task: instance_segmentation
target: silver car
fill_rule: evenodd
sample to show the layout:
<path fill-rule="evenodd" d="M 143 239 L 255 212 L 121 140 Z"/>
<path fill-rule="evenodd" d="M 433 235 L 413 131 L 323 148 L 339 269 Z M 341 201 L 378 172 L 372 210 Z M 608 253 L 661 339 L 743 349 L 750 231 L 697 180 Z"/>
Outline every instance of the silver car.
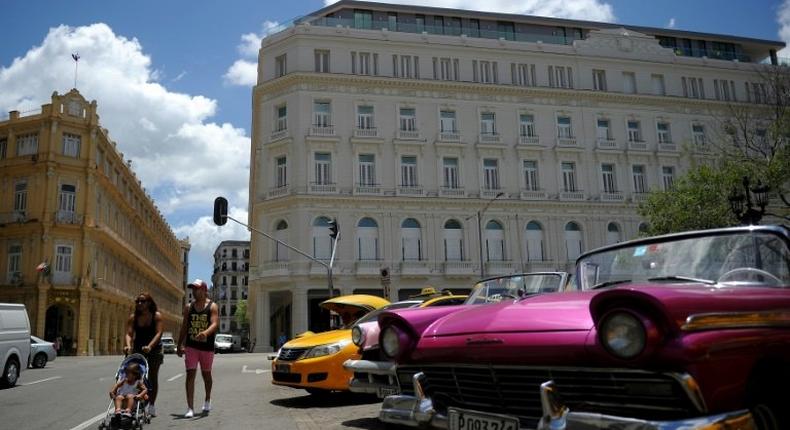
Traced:
<path fill-rule="evenodd" d="M 46 341 L 35 336 L 30 336 L 30 366 L 36 368 L 43 368 L 49 360 L 50 361 L 55 360 L 57 354 L 53 343 Z"/>

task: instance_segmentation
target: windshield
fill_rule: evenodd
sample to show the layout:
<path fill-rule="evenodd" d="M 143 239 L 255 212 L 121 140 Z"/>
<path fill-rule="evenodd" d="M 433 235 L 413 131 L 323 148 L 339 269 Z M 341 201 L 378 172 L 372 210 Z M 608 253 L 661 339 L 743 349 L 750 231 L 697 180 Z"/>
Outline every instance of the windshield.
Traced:
<path fill-rule="evenodd" d="M 171 344 L 169 343 L 174 343 L 174 339 L 170 338 L 163 338 L 161 339 L 162 343 Z"/>
<path fill-rule="evenodd" d="M 376 310 L 370 312 L 349 326 L 349 328 L 353 326 L 365 323 L 376 320 L 379 314 L 380 314 L 384 311 L 398 309 L 403 308 L 414 307 L 420 304 L 422 301 L 406 301 L 400 302 L 392 303 Z"/>
<path fill-rule="evenodd" d="M 216 341 L 221 342 L 231 342 L 231 336 L 227 335 L 217 335 L 216 337 Z"/>
<path fill-rule="evenodd" d="M 778 235 L 760 231 L 750 232 L 737 231 L 731 233 L 675 239 L 668 237 L 665 241 L 624 247 L 595 253 L 582 258 L 577 264 L 582 289 L 587 290 L 631 281 L 676 282 L 699 282 L 713 284 L 723 283 L 739 285 L 780 286 L 790 286 L 790 277 L 788 270 L 790 255 L 787 243 Z"/>
<path fill-rule="evenodd" d="M 516 299 L 528 295 L 547 292 L 555 292 L 560 290 L 562 279 L 562 275 L 558 273 L 545 273 L 543 274 L 523 274 L 489 279 L 476 284 L 466 301 L 465 304 L 480 304 L 497 302 L 507 298 Z"/>

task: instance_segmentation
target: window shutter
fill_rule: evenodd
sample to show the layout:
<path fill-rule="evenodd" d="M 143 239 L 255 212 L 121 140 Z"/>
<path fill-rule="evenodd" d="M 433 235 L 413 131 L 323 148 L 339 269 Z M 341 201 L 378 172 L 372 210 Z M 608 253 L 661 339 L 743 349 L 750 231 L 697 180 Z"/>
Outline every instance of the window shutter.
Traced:
<path fill-rule="evenodd" d="M 554 67 L 552 66 L 548 66 L 549 82 L 549 86 L 551 87 L 555 87 Z"/>
<path fill-rule="evenodd" d="M 517 80 L 516 65 L 515 63 L 511 63 L 511 75 L 512 85 L 517 85 Z"/>
<path fill-rule="evenodd" d="M 473 70 L 473 81 L 475 82 L 479 82 L 479 80 L 477 60 L 472 60 Z"/>
<path fill-rule="evenodd" d="M 496 84 L 498 84 L 498 61 L 497 63 L 496 61 L 492 63 L 493 67 L 492 72 L 493 70 L 493 82 Z"/>
<path fill-rule="evenodd" d="M 393 77 L 397 77 L 396 78 L 399 76 L 398 71 L 398 56 L 394 54 L 393 54 L 392 58 L 393 70 Z"/>

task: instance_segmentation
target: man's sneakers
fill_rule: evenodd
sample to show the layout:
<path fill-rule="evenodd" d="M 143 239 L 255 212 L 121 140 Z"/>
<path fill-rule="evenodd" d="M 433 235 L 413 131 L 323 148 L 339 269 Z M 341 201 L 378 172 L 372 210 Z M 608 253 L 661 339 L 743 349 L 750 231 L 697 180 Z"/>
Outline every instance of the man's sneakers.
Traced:
<path fill-rule="evenodd" d="M 210 401 L 205 401 L 202 410 L 203 414 L 205 414 L 209 413 L 211 409 L 211 405 Z M 194 412 L 190 407 L 184 415 L 184 418 L 193 418 L 194 416 Z M 149 414 L 152 414 L 153 417 L 154 415 L 149 408 Z"/>
<path fill-rule="evenodd" d="M 148 407 L 148 415 L 152 417 L 156 417 L 157 416 L 156 411 L 154 404 L 149 404 Z"/>
<path fill-rule="evenodd" d="M 210 400 L 208 400 L 204 402 L 202 410 L 204 414 L 210 412 L 211 408 L 211 404 Z"/>
<path fill-rule="evenodd" d="M 193 418 L 194 416 L 194 412 L 190 407 L 184 415 L 184 418 Z"/>

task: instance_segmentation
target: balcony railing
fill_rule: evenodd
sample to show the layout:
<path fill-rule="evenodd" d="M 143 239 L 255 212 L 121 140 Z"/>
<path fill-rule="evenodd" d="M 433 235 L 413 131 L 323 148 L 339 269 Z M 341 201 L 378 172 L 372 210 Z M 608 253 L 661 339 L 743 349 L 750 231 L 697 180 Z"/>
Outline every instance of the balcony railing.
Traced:
<path fill-rule="evenodd" d="M 0 224 L 5 224 L 17 222 L 19 223 L 23 223 L 27 221 L 26 213 L 23 211 L 14 211 L 12 212 L 0 213 Z"/>
<path fill-rule="evenodd" d="M 439 191 L 441 196 L 446 197 L 465 197 L 465 192 L 464 188 L 454 187 L 441 187 Z"/>
<path fill-rule="evenodd" d="M 700 154 L 708 154 L 712 152 L 712 149 L 710 144 L 695 144 L 693 148 L 694 148 L 694 152 Z"/>
<path fill-rule="evenodd" d="M 280 197 L 289 194 L 289 188 L 288 184 L 283 186 L 271 188 L 268 192 L 268 197 L 271 198 Z"/>
<path fill-rule="evenodd" d="M 658 151 L 661 152 L 676 152 L 677 150 L 677 145 L 674 143 L 659 143 L 658 146 Z"/>
<path fill-rule="evenodd" d="M 396 135 L 397 139 L 402 140 L 419 140 L 420 138 L 420 134 L 418 130 L 398 130 Z"/>
<path fill-rule="evenodd" d="M 438 136 L 438 140 L 444 142 L 460 142 L 460 135 L 457 131 L 455 132 L 440 132 Z"/>
<path fill-rule="evenodd" d="M 56 223 L 61 224 L 65 224 L 78 225 L 82 224 L 83 220 L 82 214 L 78 214 L 70 211 L 56 211 L 54 215 Z"/>
<path fill-rule="evenodd" d="M 286 276 L 290 274 L 290 261 L 274 261 L 264 263 L 259 269 L 258 276 L 263 277 Z"/>
<path fill-rule="evenodd" d="M 480 133 L 479 136 L 479 143 L 484 144 L 497 144 L 501 143 L 501 138 L 499 134 L 497 133 Z"/>
<path fill-rule="evenodd" d="M 487 276 L 500 275 L 504 275 L 513 273 L 516 271 L 515 264 L 511 261 L 489 261 L 485 263 L 486 265 L 486 272 Z"/>
<path fill-rule="evenodd" d="M 539 136 L 520 135 L 519 138 L 519 145 L 539 145 L 540 141 Z"/>
<path fill-rule="evenodd" d="M 421 261 L 417 260 L 411 261 L 404 261 L 400 263 L 401 276 L 412 276 L 416 275 L 421 276 L 430 274 L 431 270 L 430 265 L 427 261 Z"/>
<path fill-rule="evenodd" d="M 382 193 L 382 187 L 378 184 L 357 184 L 354 189 L 354 194 L 359 194 L 378 195 Z"/>
<path fill-rule="evenodd" d="M 648 149 L 647 147 L 647 143 L 644 141 L 639 141 L 629 140 L 628 143 L 628 150 L 644 151 Z"/>
<path fill-rule="evenodd" d="M 569 137 L 559 137 L 556 139 L 556 143 L 558 147 L 578 147 L 577 145 L 577 141 L 575 138 Z"/>
<path fill-rule="evenodd" d="M 420 186 L 406 186 L 402 185 L 397 188 L 398 195 L 411 196 L 422 196 L 424 193 L 424 189 Z"/>
<path fill-rule="evenodd" d="M 501 193 L 502 193 L 502 189 L 482 189 L 480 193 L 480 197 L 483 198 L 491 198 L 495 197 Z"/>
<path fill-rule="evenodd" d="M 379 136 L 377 128 L 355 128 L 353 133 L 355 138 L 378 138 Z"/>
<path fill-rule="evenodd" d="M 382 262 L 378 260 L 360 260 L 355 262 L 356 276 L 380 276 L 380 273 Z"/>
<path fill-rule="evenodd" d="M 544 200 L 547 198 L 547 194 L 545 190 L 534 190 L 522 189 L 519 197 L 523 200 Z"/>
<path fill-rule="evenodd" d="M 322 126 L 312 125 L 309 130 L 309 135 L 311 136 L 326 137 L 330 137 L 335 136 L 335 130 L 334 126 Z"/>
<path fill-rule="evenodd" d="M 288 136 L 288 131 L 287 129 L 283 129 L 278 131 L 272 132 L 270 139 L 271 142 L 273 142 L 284 138 Z"/>
<path fill-rule="evenodd" d="M 330 194 L 333 193 L 337 193 L 337 185 L 334 183 L 318 183 L 314 182 L 310 184 L 310 192 L 315 193 L 326 193 Z"/>
<path fill-rule="evenodd" d="M 478 269 L 475 264 L 469 261 L 445 261 L 443 265 L 444 273 L 447 276 L 465 276 L 474 275 L 477 273 Z"/>
<path fill-rule="evenodd" d="M 559 194 L 559 199 L 563 201 L 582 201 L 586 199 L 585 195 L 583 191 L 561 191 Z"/>
<path fill-rule="evenodd" d="M 606 202 L 620 202 L 624 201 L 624 196 L 622 192 L 617 191 L 613 191 L 611 192 L 605 192 L 601 193 L 600 198 L 601 201 Z"/>
<path fill-rule="evenodd" d="M 600 149 L 616 149 L 617 147 L 617 143 L 615 139 L 609 138 L 598 138 L 596 141 L 597 148 Z"/>
<path fill-rule="evenodd" d="M 644 202 L 648 200 L 649 193 L 643 192 L 640 193 L 636 192 L 632 193 L 631 197 L 633 202 L 638 203 Z"/>

